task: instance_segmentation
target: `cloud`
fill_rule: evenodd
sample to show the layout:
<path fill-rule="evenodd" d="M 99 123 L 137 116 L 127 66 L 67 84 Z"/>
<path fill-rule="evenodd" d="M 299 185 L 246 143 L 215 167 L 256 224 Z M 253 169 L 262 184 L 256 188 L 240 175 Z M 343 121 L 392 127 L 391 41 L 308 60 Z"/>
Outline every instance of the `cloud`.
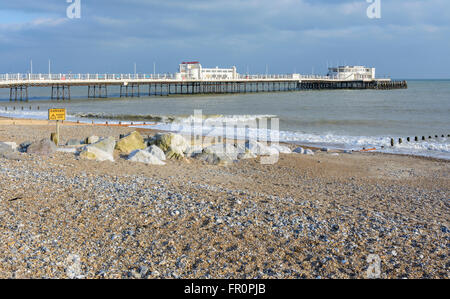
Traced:
<path fill-rule="evenodd" d="M 407 66 L 399 64 L 400 56 L 409 55 L 408 61 L 417 60 L 417 73 L 444 74 L 450 66 L 449 58 L 432 58 L 425 64 L 420 61 L 425 49 L 438 53 L 449 46 L 448 37 L 450 22 L 450 1 L 444 0 L 382 0 L 382 18 L 378 20 L 368 19 L 366 15 L 368 4 L 365 0 L 345 0 L 341 1 L 321 0 L 131 0 L 102 0 L 90 1 L 82 0 L 82 18 L 71 20 L 65 16 L 67 4 L 64 0 L 2 1 L 0 14 L 9 14 L 8 22 L 0 22 L 0 53 L 12 58 L 0 63 L 0 68 L 21 71 L 14 67 L 30 57 L 35 61 L 47 61 L 49 57 L 59 62 L 61 70 L 68 68 L 84 71 L 122 70 L 129 68 L 130 61 L 137 61 L 146 66 L 158 59 L 161 70 L 172 71 L 179 61 L 191 57 L 212 65 L 228 65 L 235 64 L 242 68 L 249 64 L 254 69 L 263 71 L 261 65 L 270 61 L 272 71 L 291 72 L 294 64 L 299 70 L 310 71 L 311 67 L 327 60 L 337 60 L 358 61 L 383 67 L 391 74 L 402 76 Z M 412 45 L 417 48 L 403 48 Z"/>

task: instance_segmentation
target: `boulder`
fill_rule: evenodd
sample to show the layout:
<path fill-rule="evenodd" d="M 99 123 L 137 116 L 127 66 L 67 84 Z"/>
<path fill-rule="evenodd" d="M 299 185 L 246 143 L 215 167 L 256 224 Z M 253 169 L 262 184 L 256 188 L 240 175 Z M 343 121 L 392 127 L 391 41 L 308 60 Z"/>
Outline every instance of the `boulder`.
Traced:
<path fill-rule="evenodd" d="M 186 141 L 184 137 L 178 134 L 170 133 L 165 134 L 158 134 L 152 139 L 151 144 L 159 147 L 165 152 L 168 159 L 177 158 L 175 159 L 180 159 L 184 157 L 184 152 L 189 148 L 190 144 Z"/>
<path fill-rule="evenodd" d="M 221 157 L 224 156 L 232 160 L 237 160 L 238 158 L 238 154 L 239 154 L 238 150 L 234 145 L 228 144 L 216 144 L 207 147 L 203 149 L 203 153 L 210 154 L 214 154 Z"/>
<path fill-rule="evenodd" d="M 85 144 L 92 144 L 96 143 L 101 139 L 97 136 L 91 136 L 87 138 L 86 139 Z"/>
<path fill-rule="evenodd" d="M 295 153 L 301 154 L 305 154 L 306 152 L 306 150 L 304 148 L 300 147 L 297 148 L 292 151 Z"/>
<path fill-rule="evenodd" d="M 56 152 L 57 150 L 57 152 L 70 153 L 75 153 L 73 154 L 77 153 L 77 149 L 73 147 L 69 148 L 57 148 Z"/>
<path fill-rule="evenodd" d="M 308 155 L 314 155 L 314 151 L 313 151 L 310 149 L 306 149 L 305 153 L 303 154 Z"/>
<path fill-rule="evenodd" d="M 80 157 L 86 159 L 90 160 L 105 161 L 114 161 L 114 155 L 113 157 L 115 145 L 116 143 L 114 137 L 109 137 L 96 143 L 90 145 L 86 145 L 80 153 Z"/>
<path fill-rule="evenodd" d="M 18 152 L 16 151 L 17 147 L 17 144 L 9 142 L 0 142 L 0 158 L 4 158 L 10 160 L 20 160 L 20 156 Z"/>
<path fill-rule="evenodd" d="M 205 153 L 205 152 L 195 156 L 195 158 L 201 161 L 203 161 L 209 164 L 223 166 L 229 165 L 233 163 L 232 159 L 226 155 L 219 155 L 212 153 Z"/>
<path fill-rule="evenodd" d="M 171 151 L 173 150 L 171 150 L 166 153 L 166 158 L 170 160 L 181 160 L 185 157 L 183 153 L 181 154 L 177 152 Z"/>
<path fill-rule="evenodd" d="M 19 146 L 19 151 L 22 152 L 27 152 L 27 149 L 31 144 L 33 142 L 28 141 L 21 143 Z"/>
<path fill-rule="evenodd" d="M 49 139 L 43 139 L 38 142 L 31 143 L 27 148 L 27 153 L 31 154 L 46 155 L 51 155 L 55 153 L 57 148 L 55 144 Z"/>
<path fill-rule="evenodd" d="M 115 148 L 123 153 L 128 154 L 136 150 L 142 150 L 146 148 L 146 145 L 142 136 L 139 132 L 135 131 L 122 138 L 118 141 Z"/>
<path fill-rule="evenodd" d="M 196 145 L 198 146 L 190 146 L 186 149 L 184 153 L 186 157 L 192 158 L 193 157 L 198 154 L 202 153 L 203 151 L 203 147 L 200 145 Z"/>
<path fill-rule="evenodd" d="M 313 151 L 309 149 L 305 149 L 301 147 L 296 148 L 293 152 L 295 153 L 307 155 L 314 155 L 314 152 Z"/>
<path fill-rule="evenodd" d="M 267 156 L 278 155 L 279 151 L 275 148 L 270 147 L 262 143 L 258 142 L 254 140 L 249 140 L 251 141 L 246 142 L 245 147 L 252 153 L 258 155 Z"/>
<path fill-rule="evenodd" d="M 246 146 L 244 142 L 244 144 L 240 143 L 239 142 L 236 146 L 238 153 L 237 157 L 239 160 L 252 159 L 256 159 L 257 157 L 257 155 L 249 150 Z"/>
<path fill-rule="evenodd" d="M 0 147 L 6 148 L 5 147 L 5 146 L 10 148 L 12 151 L 16 151 L 18 148 L 17 144 L 14 142 L 0 142 Z"/>
<path fill-rule="evenodd" d="M 81 145 L 81 141 L 77 139 L 71 139 L 65 144 L 68 146 L 77 146 Z"/>
<path fill-rule="evenodd" d="M 249 151 L 248 151 L 244 153 L 239 153 L 237 158 L 240 160 L 252 159 L 256 159 L 257 157 L 258 156 L 253 153 Z"/>
<path fill-rule="evenodd" d="M 0 142 L 0 153 L 9 153 L 15 151 L 17 147 L 17 144 L 15 147 L 13 146 L 9 143 L 4 142 Z"/>
<path fill-rule="evenodd" d="M 291 154 L 292 152 L 290 148 L 289 147 L 277 144 L 273 144 L 269 147 L 274 149 L 276 150 L 280 153 L 285 154 Z"/>
<path fill-rule="evenodd" d="M 152 145 L 145 150 L 159 159 L 159 160 L 164 161 L 166 160 L 166 156 L 164 152 L 160 148 L 155 145 Z"/>
<path fill-rule="evenodd" d="M 162 161 L 156 156 L 145 150 L 135 150 L 128 156 L 128 160 L 135 162 L 144 163 L 152 165 L 164 165 L 166 164 Z"/>

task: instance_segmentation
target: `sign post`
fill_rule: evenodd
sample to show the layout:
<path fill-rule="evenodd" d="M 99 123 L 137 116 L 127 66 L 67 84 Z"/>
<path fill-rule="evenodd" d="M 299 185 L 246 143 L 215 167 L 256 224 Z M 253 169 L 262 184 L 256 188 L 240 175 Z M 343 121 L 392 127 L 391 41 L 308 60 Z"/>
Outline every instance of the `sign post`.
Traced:
<path fill-rule="evenodd" d="M 63 109 L 49 109 L 48 112 L 48 118 L 50 121 L 55 120 L 56 122 L 56 143 L 57 147 L 59 145 L 60 129 L 60 121 L 62 121 L 66 120 L 66 110 L 65 108 Z"/>

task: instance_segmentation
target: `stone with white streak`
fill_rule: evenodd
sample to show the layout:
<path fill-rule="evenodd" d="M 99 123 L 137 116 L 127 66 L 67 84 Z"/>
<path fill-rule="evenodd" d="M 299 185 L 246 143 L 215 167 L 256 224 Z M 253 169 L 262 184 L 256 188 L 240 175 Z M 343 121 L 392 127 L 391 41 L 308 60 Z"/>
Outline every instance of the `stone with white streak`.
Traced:
<path fill-rule="evenodd" d="M 149 152 L 145 150 L 134 150 L 128 157 L 128 161 L 143 163 L 151 165 L 165 165 L 166 163 L 162 161 L 157 157 Z"/>
<path fill-rule="evenodd" d="M 160 160 L 165 162 L 166 158 L 164 151 L 155 145 L 152 145 L 146 149 L 146 151 L 155 156 Z"/>
<path fill-rule="evenodd" d="M 90 145 L 84 147 L 81 153 L 80 152 L 80 157 L 84 159 L 100 161 L 109 161 L 114 162 L 114 150 L 116 143 L 115 139 L 112 136 L 107 138 Z"/>

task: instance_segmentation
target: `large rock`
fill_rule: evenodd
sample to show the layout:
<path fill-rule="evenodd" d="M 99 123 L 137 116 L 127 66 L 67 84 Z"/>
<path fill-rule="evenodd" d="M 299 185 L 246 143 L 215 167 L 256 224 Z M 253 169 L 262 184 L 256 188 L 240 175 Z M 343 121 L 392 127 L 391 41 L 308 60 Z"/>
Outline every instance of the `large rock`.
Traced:
<path fill-rule="evenodd" d="M 55 144 L 49 139 L 42 139 L 41 141 L 32 143 L 32 144 L 27 147 L 27 153 L 31 154 L 46 155 L 51 155 L 55 153 L 57 148 Z"/>
<path fill-rule="evenodd" d="M 116 145 L 116 149 L 124 153 L 129 154 L 134 151 L 137 150 L 142 150 L 146 148 L 146 144 L 144 143 L 144 139 L 140 133 L 136 131 L 135 131 L 122 138 L 118 141 Z"/>
<path fill-rule="evenodd" d="M 184 157 L 184 152 L 189 148 L 190 144 L 186 141 L 184 137 L 178 134 L 170 133 L 160 134 L 155 135 L 155 136 L 151 142 L 152 145 L 155 145 L 162 149 L 166 154 L 167 159 L 174 159 L 172 158 L 180 159 Z"/>
<path fill-rule="evenodd" d="M 18 152 L 16 151 L 17 147 L 17 144 L 9 142 L 0 142 L 0 158 L 4 158 L 10 160 L 20 160 L 20 156 Z"/>
<path fill-rule="evenodd" d="M 164 165 L 166 164 L 157 157 L 149 152 L 145 150 L 135 150 L 137 151 L 133 151 L 128 157 L 128 161 L 129 160 L 133 162 L 137 162 L 144 163 L 152 165 Z"/>
<path fill-rule="evenodd" d="M 109 137 L 96 143 L 89 145 L 85 146 L 81 153 L 80 152 L 80 157 L 86 159 L 90 160 L 103 161 L 114 161 L 114 150 L 116 143 L 114 137 Z"/>
<path fill-rule="evenodd" d="M 65 144 L 68 146 L 77 146 L 81 145 L 81 141 L 77 139 L 71 139 Z"/>
<path fill-rule="evenodd" d="M 88 144 L 94 144 L 96 143 L 101 139 L 97 136 L 91 136 L 87 138 L 86 139 L 85 143 Z"/>
<path fill-rule="evenodd" d="M 203 151 L 203 147 L 200 145 L 196 145 L 194 146 L 190 146 L 186 149 L 184 153 L 186 157 L 187 157 L 191 158 L 196 156 L 197 155 L 202 153 Z"/>
<path fill-rule="evenodd" d="M 250 152 L 257 155 L 266 156 L 279 155 L 279 151 L 276 148 L 270 147 L 262 143 L 258 142 L 254 140 L 249 140 L 251 141 L 246 142 L 245 146 Z"/>
<path fill-rule="evenodd" d="M 248 150 L 243 151 L 245 152 L 240 152 L 237 157 L 240 160 L 252 159 L 256 159 L 257 157 L 257 155 L 253 153 Z"/>
<path fill-rule="evenodd" d="M 145 150 L 159 159 L 159 160 L 164 161 L 166 160 L 166 157 L 164 152 L 160 148 L 155 145 L 152 145 Z"/>
<path fill-rule="evenodd" d="M 226 155 L 219 155 L 212 153 L 202 153 L 197 155 L 196 154 L 195 158 L 201 161 L 203 161 L 209 164 L 223 166 L 225 166 L 233 163 L 232 159 Z"/>
<path fill-rule="evenodd" d="M 27 141 L 22 143 L 19 145 L 19 151 L 24 153 L 27 152 L 28 147 L 33 143 L 31 141 Z"/>
<path fill-rule="evenodd" d="M 292 152 L 290 148 L 289 147 L 278 144 L 273 144 L 269 147 L 274 149 L 276 150 L 280 153 L 285 154 L 291 154 Z"/>
<path fill-rule="evenodd" d="M 314 155 L 314 152 L 313 151 L 309 149 L 305 149 L 301 147 L 296 148 L 293 152 L 295 153 L 307 155 Z"/>
<path fill-rule="evenodd" d="M 214 154 L 218 156 L 225 156 L 230 159 L 233 160 L 237 160 L 238 156 L 238 150 L 234 145 L 228 144 L 217 144 L 206 147 L 203 151 L 203 153 L 210 154 Z"/>
<path fill-rule="evenodd" d="M 304 148 L 300 147 L 297 148 L 292 151 L 295 153 L 301 154 L 305 154 L 306 150 Z"/>
<path fill-rule="evenodd" d="M 257 155 L 252 152 L 246 147 L 245 143 L 238 143 L 236 146 L 238 154 L 237 157 L 240 160 L 249 159 L 253 159 L 257 158 Z"/>
<path fill-rule="evenodd" d="M 0 142 L 0 151 L 8 151 L 6 150 L 16 151 L 18 147 L 16 143 L 14 142 Z"/>
<path fill-rule="evenodd" d="M 203 149 L 203 153 L 193 155 L 193 157 L 197 159 L 205 162 L 209 164 L 216 165 L 225 166 L 231 164 L 238 159 L 239 152 L 237 148 L 233 145 L 229 144 L 214 144 L 216 145 L 211 145 Z"/>

